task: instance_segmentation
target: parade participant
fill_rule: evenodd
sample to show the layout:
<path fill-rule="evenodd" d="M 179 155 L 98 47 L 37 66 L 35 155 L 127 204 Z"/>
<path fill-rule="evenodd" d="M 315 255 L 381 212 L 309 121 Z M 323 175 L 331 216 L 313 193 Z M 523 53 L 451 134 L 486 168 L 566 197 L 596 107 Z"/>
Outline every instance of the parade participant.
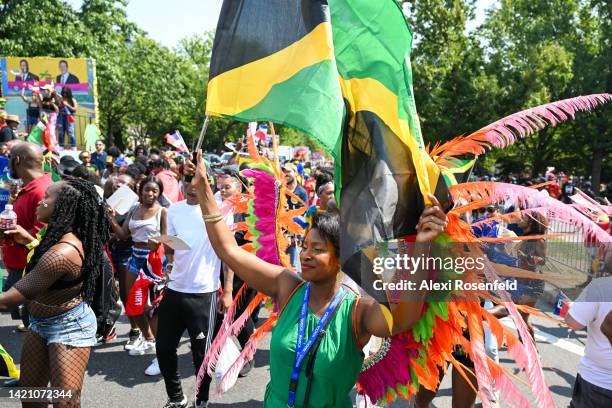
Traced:
<path fill-rule="evenodd" d="M 145 146 L 141 144 L 139 145 L 137 145 L 134 151 L 134 159 L 136 159 L 141 156 L 146 156 L 147 152 L 147 150 Z"/>
<path fill-rule="evenodd" d="M 290 210 L 302 207 L 308 204 L 308 195 L 305 189 L 297 182 L 297 175 L 298 175 L 296 166 L 292 163 L 289 162 L 284 164 L 282 168 L 287 185 L 287 190 L 299 198 L 301 202 L 290 196 L 287 196 L 287 200 Z M 298 271 L 299 267 L 298 261 L 299 259 L 299 251 L 298 247 L 302 238 L 301 236 L 291 236 L 289 238 L 290 242 L 287 251 L 290 257 L 291 266 Z"/>
<path fill-rule="evenodd" d="M 190 250 L 176 250 L 166 247 L 167 264 L 166 269 L 169 279 L 166 291 L 158 309 L 158 325 L 156 341 L 158 367 L 164 378 L 168 399 L 165 408 L 178 408 L 187 407 L 187 399 L 183 394 L 178 371 L 177 347 L 184 331 L 188 330 L 194 367 L 197 372 L 212 341 L 216 318 L 217 292 L 219 288 L 219 274 L 221 263 L 214 251 L 208 238 L 195 191 L 190 182 L 184 182 L 186 200 L 170 206 L 167 218 L 169 234 L 178 236 L 190 245 Z M 208 403 L 211 378 L 205 375 L 197 395 L 196 407 L 206 407 Z M 146 374 L 153 375 L 155 367 L 148 367 Z M 231 223 L 231 216 L 227 216 L 226 221 Z"/>
<path fill-rule="evenodd" d="M 89 172 L 96 175 L 96 177 L 99 173 L 97 168 L 91 161 L 91 156 L 89 152 L 87 151 L 82 151 L 79 155 L 79 159 L 82 163 L 82 164 L 87 170 Z"/>
<path fill-rule="evenodd" d="M 164 158 L 160 158 L 150 162 L 150 167 L 153 175 L 161 181 L 163 185 L 163 197 L 169 201 L 168 205 L 179 202 L 183 199 L 179 186 L 176 173 L 171 170 L 168 161 Z"/>
<path fill-rule="evenodd" d="M 4 143 L 9 142 L 13 140 L 18 140 L 17 129 L 20 123 L 18 115 L 7 115 L 5 119 L 6 126 L 2 127 L 0 130 L 0 143 Z"/>
<path fill-rule="evenodd" d="M 17 215 L 17 224 L 34 236 L 45 224 L 36 217 L 36 211 L 38 204 L 43 198 L 47 189 L 52 183 L 52 179 L 50 173 L 44 173 L 42 169 L 43 157 L 38 146 L 30 143 L 20 142 L 11 148 L 9 160 L 9 168 L 12 179 L 20 179 L 23 184 L 13 203 L 13 209 Z M 2 253 L 4 265 L 8 271 L 8 278 L 4 286 L 5 291 L 9 289 L 21 278 L 23 271 L 27 264 L 28 248 L 10 239 L 4 239 L 2 245 Z M 16 309 L 11 311 L 12 319 L 19 319 L 19 314 Z M 25 317 L 23 330 L 27 324 Z"/>
<path fill-rule="evenodd" d="M 133 243 L 131 239 L 124 240 L 120 239 L 116 236 L 112 236 L 109 245 L 111 259 L 118 276 L 120 292 L 120 297 L 123 304 L 127 306 L 128 294 L 134 280 L 134 276 L 128 270 L 128 264 L 133 248 Z M 133 177 L 126 173 L 110 179 L 112 184 L 112 194 L 125 185 L 135 192 L 136 183 Z M 141 341 L 141 332 L 133 316 L 128 316 L 130 327 L 129 338 L 125 346 L 125 350 L 130 350 L 134 347 L 136 343 Z M 129 213 L 122 215 L 118 214 L 114 217 L 120 225 L 123 225 Z"/>
<path fill-rule="evenodd" d="M 352 407 L 349 394 L 355 384 L 363 363 L 362 346 L 368 342 L 371 336 L 384 337 L 410 329 L 420 317 L 425 293 L 419 293 L 414 301 L 397 303 L 389 313 L 371 298 L 359 298 L 356 293 L 344 285 L 339 260 L 339 215 L 335 212 L 319 213 L 314 216 L 312 225 L 305 237 L 301 258 L 303 269 L 301 276 L 283 267 L 265 262 L 237 246 L 234 236 L 222 219 L 206 174 L 201 152 L 199 152 L 197 169 L 193 184 L 196 189 L 208 235 L 216 254 L 250 286 L 274 298 L 280 308 L 280 316 L 272 333 L 270 371 L 271 379 L 266 390 L 265 407 L 305 406 L 309 398 L 314 406 Z M 426 207 L 417 226 L 416 243 L 425 246 L 442 233 L 446 224 L 446 217 L 434 196 L 427 196 L 434 205 Z M 315 347 L 312 356 L 320 355 L 316 364 L 306 362 L 306 356 L 315 342 L 320 346 Z M 422 279 L 422 271 L 417 271 L 415 278 Z M 190 162 L 185 168 L 194 166 Z M 296 343 L 299 351 L 296 357 Z"/>
<path fill-rule="evenodd" d="M 215 169 L 215 178 L 216 182 L 215 187 L 216 187 L 215 198 L 219 204 L 223 201 L 221 189 L 224 184 L 223 181 L 231 176 L 231 171 L 227 168 Z"/>
<path fill-rule="evenodd" d="M 156 177 L 149 177 L 142 182 L 139 187 L 140 204 L 130 211 L 124 222 L 120 225 L 116 219 L 111 218 L 112 229 L 118 238 L 124 240 L 132 239 L 133 243 L 132 252 L 128 263 L 127 272 L 126 292 L 130 293 L 136 281 L 142 273 L 145 277 L 152 278 L 153 271 L 149 271 L 147 263 L 150 252 L 158 250 L 160 244 L 150 239 L 157 236 L 166 234 L 166 218 L 167 210 L 160 205 L 158 200 L 163 192 L 163 185 Z M 144 337 L 137 340 L 130 350 L 126 345 L 130 355 L 155 354 L 155 337 L 147 315 L 144 313 L 134 318 Z"/>
<path fill-rule="evenodd" d="M 534 272 L 539 272 L 541 267 L 546 263 L 546 243 L 544 238 L 540 238 L 533 240 L 525 240 L 516 245 L 513 250 L 517 253 L 518 263 L 517 267 Z M 514 303 L 534 307 L 538 300 L 542 295 L 544 291 L 544 280 L 523 278 L 516 278 L 517 284 L 517 290 L 509 292 L 511 293 Z M 532 214 L 523 216 L 517 224 L 518 228 L 523 232 L 523 236 L 541 235 L 546 233 L 548 226 L 548 221 L 540 212 L 533 212 Z M 507 311 L 504 305 L 497 305 L 489 311 L 498 318 L 502 318 L 508 315 Z M 529 322 L 529 313 L 519 311 L 521 316 L 525 322 L 532 337 L 534 337 L 534 331 L 533 327 Z"/>
<path fill-rule="evenodd" d="M 544 238 L 540 238 L 533 240 L 525 240 L 518 244 L 516 249 L 519 260 L 519 268 L 535 272 L 539 272 L 540 268 L 546 263 L 546 242 Z M 544 291 L 544 280 L 518 278 L 518 283 L 520 297 L 514 303 L 534 307 L 538 300 L 542 295 Z M 545 216 L 538 212 L 535 212 L 530 215 L 527 215 L 522 218 L 518 225 L 524 232 L 524 236 L 540 235 L 545 234 L 548 227 L 548 221 Z M 534 330 L 532 325 L 529 321 L 529 313 L 521 312 L 521 315 L 526 324 L 531 335 L 534 339 Z"/>
<path fill-rule="evenodd" d="M 28 135 L 37 124 L 40 119 L 42 104 L 39 88 L 32 89 L 31 97 L 26 97 L 25 93 L 26 87 L 24 83 L 21 95 L 22 100 L 27 104 L 26 115 L 26 126 L 25 130 Z"/>
<path fill-rule="evenodd" d="M 56 144 L 56 130 L 57 118 L 62 102 L 61 97 L 57 93 L 55 89 L 52 84 L 48 84 L 42 87 L 45 92 L 42 98 L 41 104 L 42 106 L 42 112 L 47 115 L 49 129 L 51 140 L 52 145 L 55 146 Z"/>
<path fill-rule="evenodd" d="M 591 408 L 612 406 L 612 340 L 610 330 L 612 319 L 612 304 L 609 300 L 612 292 L 612 276 L 592 280 L 571 306 L 565 317 L 565 321 L 572 330 L 582 330 L 587 328 L 587 338 L 584 353 L 579 363 L 571 401 L 569 407 L 574 408 Z"/>
<path fill-rule="evenodd" d="M 102 176 L 106 166 L 107 153 L 104 150 L 104 142 L 101 140 L 97 140 L 95 144 L 95 151 L 91 155 L 91 163 L 97 167 L 100 176 Z"/>
<path fill-rule="evenodd" d="M 328 203 L 334 200 L 334 194 L 335 188 L 333 180 L 326 181 L 319 184 L 319 180 L 317 180 L 318 184 L 317 189 L 317 195 L 319 198 L 319 203 L 318 208 L 323 211 L 326 211 L 328 208 Z M 328 174 L 329 173 L 323 173 Z"/>
<path fill-rule="evenodd" d="M 58 134 L 58 141 L 66 151 L 69 147 L 75 151 L 76 148 L 76 142 L 75 131 L 74 116 L 77 112 L 78 104 L 72 93 L 72 89 L 68 86 L 64 86 L 61 91 L 62 101 L 58 117 L 58 125 L 59 129 Z M 65 142 L 65 134 L 68 133 L 69 142 L 69 146 Z"/>
<path fill-rule="evenodd" d="M 70 178 L 49 186 L 37 209 L 39 221 L 49 225 L 40 242 L 22 227 L 3 233 L 11 236 L 17 243 L 35 248 L 27 267 L 25 276 L 7 292 L 0 295 L 0 312 L 26 302 L 30 315 L 30 326 L 25 338 L 21 358 L 20 386 L 42 388 L 50 385 L 71 392 L 71 399 L 64 399 L 54 405 L 58 407 L 80 407 L 80 396 L 86 367 L 89 359 L 91 347 L 96 343 L 96 318 L 88 303 L 93 299 L 96 281 L 101 272 L 104 247 L 109 238 L 110 231 L 107 206 L 102 201 L 92 183 L 81 179 Z M 24 407 L 40 407 L 48 404 L 22 402 Z"/>

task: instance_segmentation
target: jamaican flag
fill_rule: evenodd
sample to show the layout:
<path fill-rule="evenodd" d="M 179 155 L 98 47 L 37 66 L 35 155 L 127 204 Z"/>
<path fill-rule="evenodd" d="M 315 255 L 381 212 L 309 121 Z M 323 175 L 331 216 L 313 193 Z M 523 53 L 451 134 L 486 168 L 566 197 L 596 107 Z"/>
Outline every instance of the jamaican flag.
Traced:
<path fill-rule="evenodd" d="M 450 159 L 449 162 L 453 165 L 448 168 L 442 168 L 441 171 L 447 185 L 450 186 L 458 184 L 467 182 L 472 172 L 474 166 L 476 162 L 477 158 L 469 160 L 470 159 Z"/>
<path fill-rule="evenodd" d="M 208 115 L 222 116 L 241 121 L 270 121 L 295 128 L 319 141 L 327 151 L 333 154 L 337 151 L 344 107 L 334 59 L 331 30 L 327 1 L 321 0 L 224 0 L 222 7 L 214 41 L 210 67 L 206 109 Z"/>
<path fill-rule="evenodd" d="M 0 343 L 0 377 L 8 377 L 18 379 L 20 375 L 20 371 L 16 367 L 11 357 L 5 350 Z"/>
<path fill-rule="evenodd" d="M 347 112 L 341 145 L 340 162 L 336 161 L 336 170 L 340 177 L 341 243 L 341 258 L 343 269 L 363 288 L 372 295 L 372 266 L 364 248 L 416 233 L 415 228 L 426 201 L 424 197 L 428 192 L 434 193 L 445 206 L 450 205 L 446 186 L 438 168 L 425 151 L 413 95 L 410 56 L 412 36 L 399 6 L 392 0 L 329 0 L 335 56 Z"/>

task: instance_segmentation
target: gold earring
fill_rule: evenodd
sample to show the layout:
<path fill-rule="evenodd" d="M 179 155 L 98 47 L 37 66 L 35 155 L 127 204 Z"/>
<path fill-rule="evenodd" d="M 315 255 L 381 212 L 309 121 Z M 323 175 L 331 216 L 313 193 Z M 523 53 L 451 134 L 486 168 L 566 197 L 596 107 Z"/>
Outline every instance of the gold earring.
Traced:
<path fill-rule="evenodd" d="M 342 284 L 344 281 L 344 273 L 345 272 L 341 271 L 337 274 L 336 278 L 336 282 L 339 284 Z"/>

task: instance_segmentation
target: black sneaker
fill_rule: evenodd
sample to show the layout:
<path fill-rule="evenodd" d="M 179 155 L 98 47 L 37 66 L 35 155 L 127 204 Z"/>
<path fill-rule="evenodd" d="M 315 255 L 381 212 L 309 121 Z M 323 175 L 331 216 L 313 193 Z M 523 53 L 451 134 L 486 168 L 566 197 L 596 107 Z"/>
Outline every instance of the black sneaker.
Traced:
<path fill-rule="evenodd" d="M 3 386 L 6 387 L 19 387 L 20 385 L 20 379 L 8 379 L 10 380 L 5 380 Z"/>
<path fill-rule="evenodd" d="M 163 407 L 164 408 L 187 408 L 188 406 L 188 402 L 187 397 L 183 395 L 183 397 L 181 401 L 173 401 L 169 399 Z"/>

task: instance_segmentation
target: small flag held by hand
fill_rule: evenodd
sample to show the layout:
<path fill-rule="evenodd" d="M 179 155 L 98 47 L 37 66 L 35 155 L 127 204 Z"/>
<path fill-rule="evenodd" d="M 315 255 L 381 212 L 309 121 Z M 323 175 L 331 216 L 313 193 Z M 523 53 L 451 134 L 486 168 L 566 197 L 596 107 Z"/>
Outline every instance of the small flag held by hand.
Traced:
<path fill-rule="evenodd" d="M 187 146 L 182 136 L 178 130 L 177 130 L 172 134 L 166 134 L 165 137 L 165 142 L 170 145 L 176 148 L 176 150 L 180 153 L 188 153 L 189 151 Z"/>
<path fill-rule="evenodd" d="M 20 377 L 20 371 L 15 365 L 12 358 L 0 344 L 0 377 L 7 377 L 17 379 Z"/>

